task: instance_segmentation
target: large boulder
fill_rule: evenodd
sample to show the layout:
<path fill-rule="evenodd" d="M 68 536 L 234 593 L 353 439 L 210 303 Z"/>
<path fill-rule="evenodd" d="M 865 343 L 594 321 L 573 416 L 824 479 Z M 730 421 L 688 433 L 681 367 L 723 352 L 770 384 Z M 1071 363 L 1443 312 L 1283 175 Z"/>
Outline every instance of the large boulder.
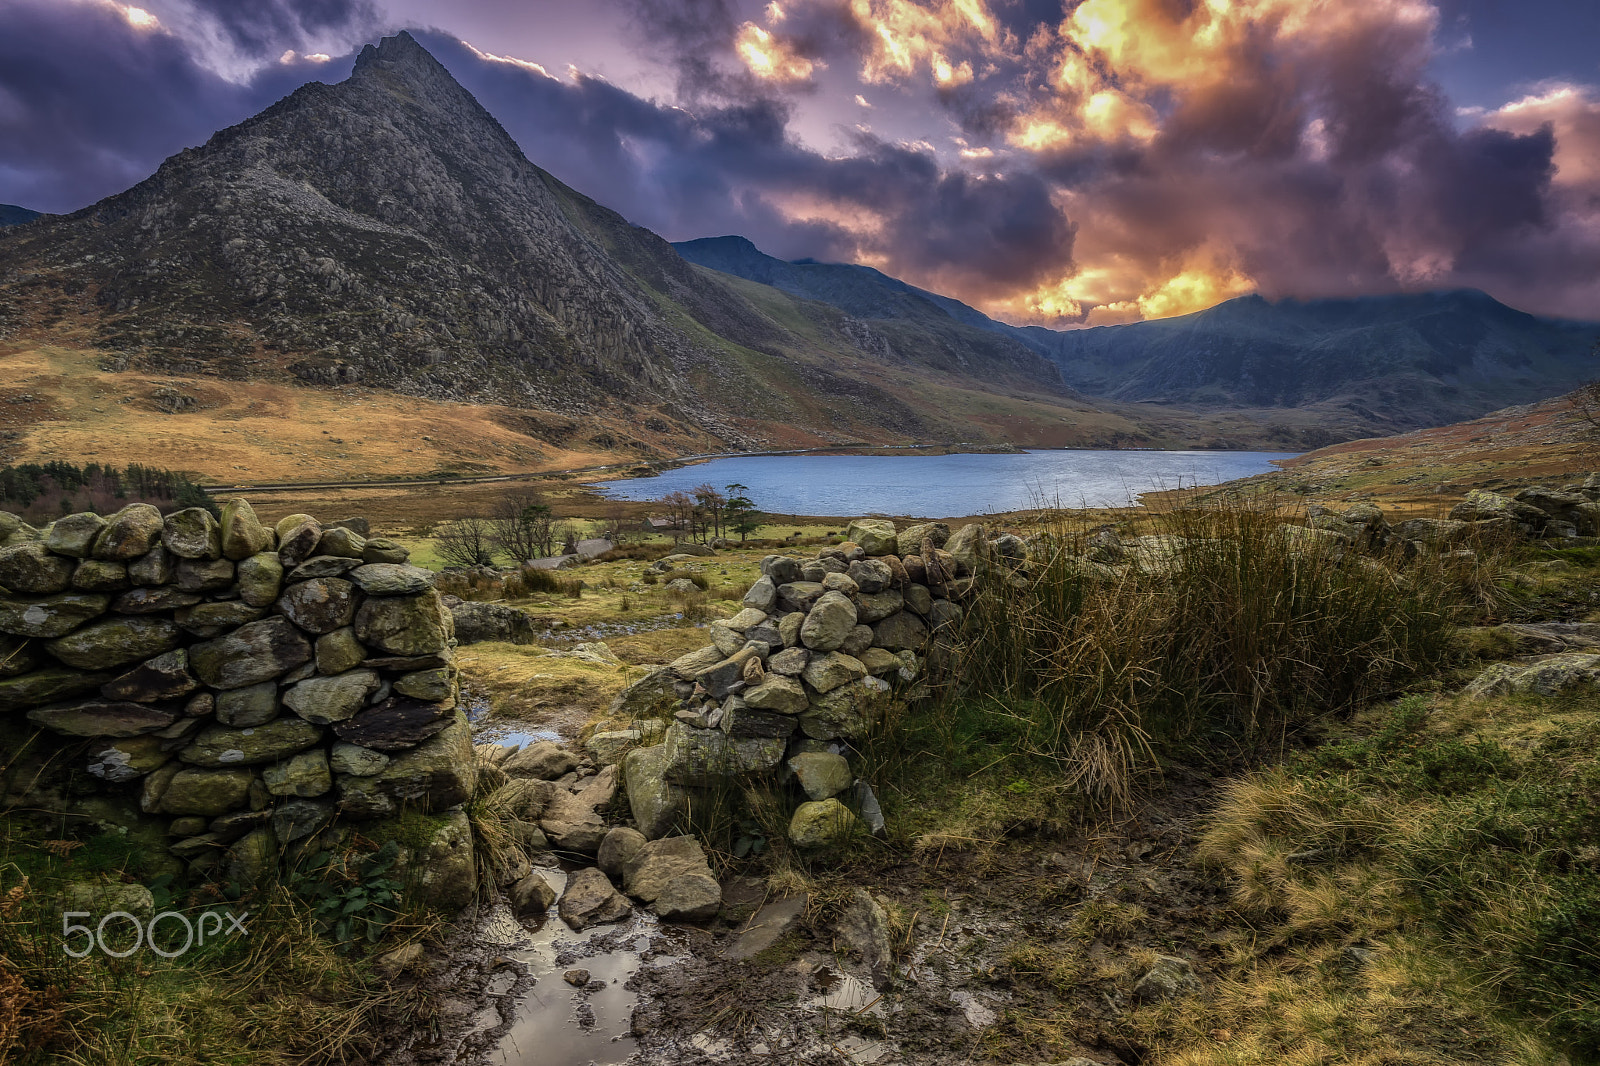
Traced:
<path fill-rule="evenodd" d="M 314 634 L 324 634 L 350 624 L 355 614 L 355 591 L 351 582 L 338 578 L 318 578 L 291 584 L 278 601 L 279 610 L 300 628 Z"/>
<path fill-rule="evenodd" d="M 83 626 L 64 636 L 48 641 L 44 646 L 52 656 L 68 665 L 90 670 L 115 668 L 153 657 L 176 648 L 184 636 L 179 626 L 164 618 L 133 616 L 109 618 Z"/>
<path fill-rule="evenodd" d="M 229 501 L 223 506 L 220 521 L 222 555 L 230 560 L 239 561 L 259 553 L 272 546 L 274 535 L 262 526 L 249 503 L 240 497 Z"/>
<path fill-rule="evenodd" d="M 243 768 L 221 769 L 205 769 L 185 768 L 177 771 L 166 785 L 159 798 L 159 812 L 176 816 L 191 815 L 214 817 L 247 805 L 253 772 Z"/>
<path fill-rule="evenodd" d="M 439 823 L 428 843 L 413 855 L 407 867 L 407 879 L 417 899 L 428 905 L 448 911 L 460 910 L 473 902 L 477 892 L 472 830 L 467 814 L 458 810 L 446 812 L 438 817 Z"/>
<path fill-rule="evenodd" d="M 768 770 L 780 763 L 786 749 L 785 739 L 773 737 L 732 737 L 718 729 L 699 729 L 675 721 L 667 730 L 663 746 L 666 750 L 665 777 L 674 782 L 699 785 L 710 784 L 725 778 Z"/>
<path fill-rule="evenodd" d="M 39 598 L 20 598 L 0 594 L 0 632 L 25 637 L 48 639 L 64 636 L 105 611 L 111 598 L 102 594 L 79 592 L 67 592 Z"/>
<path fill-rule="evenodd" d="M 806 849 L 827 846 L 841 841 L 853 832 L 858 822 L 850 810 L 836 798 L 801 803 L 792 816 L 788 832 L 791 842 L 800 848 Z"/>
<path fill-rule="evenodd" d="M 221 529 L 213 515 L 207 509 L 195 507 L 175 512 L 164 519 L 161 541 L 168 551 L 181 558 L 200 559 L 215 559 L 222 556 Z"/>
<path fill-rule="evenodd" d="M 192 646 L 189 650 L 191 668 L 201 681 L 213 688 L 222 689 L 238 688 L 272 679 L 310 661 L 313 655 L 312 644 L 287 618 L 274 617 L 247 624 L 224 636 Z"/>
<path fill-rule="evenodd" d="M 320 725 L 328 725 L 350 719 L 365 706 L 369 696 L 378 689 L 381 682 L 377 673 L 369 669 L 353 669 L 336 675 L 312 677 L 301 681 L 286 689 L 282 698 L 284 704 L 305 720 Z"/>
<path fill-rule="evenodd" d="M 872 557 L 897 554 L 897 535 L 893 522 L 886 519 L 863 518 L 851 522 L 845 532 L 846 539 L 858 545 L 866 555 Z"/>
<path fill-rule="evenodd" d="M 711 871 L 705 855 L 697 841 L 691 835 L 658 839 L 644 843 L 619 865 L 628 894 L 644 902 L 654 904 L 657 915 L 664 920 L 702 921 L 714 918 L 720 910 L 722 898 L 720 885 Z"/>
<path fill-rule="evenodd" d="M 464 601 L 450 608 L 458 641 L 463 644 L 491 641 L 519 644 L 532 643 L 538 635 L 532 617 L 527 612 L 501 604 Z"/>
<path fill-rule="evenodd" d="M 47 548 L 55 554 L 81 559 L 89 556 L 95 542 L 105 527 L 107 521 L 91 511 L 64 516 L 52 523 L 44 542 Z"/>

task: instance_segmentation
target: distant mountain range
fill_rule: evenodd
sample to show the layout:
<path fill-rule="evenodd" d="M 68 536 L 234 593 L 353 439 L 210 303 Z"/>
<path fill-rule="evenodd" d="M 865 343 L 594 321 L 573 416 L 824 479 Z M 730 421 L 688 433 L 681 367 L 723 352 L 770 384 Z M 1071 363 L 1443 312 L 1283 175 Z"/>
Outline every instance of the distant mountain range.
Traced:
<path fill-rule="evenodd" d="M 14 205 L 0 204 L 0 227 L 6 227 L 20 225 L 39 217 L 41 212 L 34 211 Z"/>
<path fill-rule="evenodd" d="M 1480 291 L 1460 291 L 1273 303 L 1259 296 L 1241 297 L 1190 315 L 1124 325 L 1061 331 L 1001 324 L 962 302 L 917 288 L 866 266 L 783 260 L 765 255 L 743 237 L 730 236 L 675 243 L 679 254 L 698 264 L 839 307 L 882 328 L 879 319 L 928 323 L 940 320 L 1014 339 L 1055 362 L 1068 386 L 1089 398 L 1200 409 L 1313 409 L 1352 415 L 1378 432 L 1444 424 L 1562 393 L 1600 375 L 1600 360 L 1593 353 L 1600 325 L 1539 318 L 1507 307 Z"/>

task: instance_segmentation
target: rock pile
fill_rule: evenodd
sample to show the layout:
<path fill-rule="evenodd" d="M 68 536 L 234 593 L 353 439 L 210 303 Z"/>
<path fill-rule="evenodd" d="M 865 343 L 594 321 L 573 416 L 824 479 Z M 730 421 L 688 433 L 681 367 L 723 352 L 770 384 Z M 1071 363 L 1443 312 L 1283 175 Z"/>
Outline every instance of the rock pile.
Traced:
<path fill-rule="evenodd" d="M 468 722 L 459 710 L 453 619 L 433 587 L 433 572 L 408 565 L 406 549 L 384 538 L 363 536 L 359 521 L 325 525 L 302 513 L 265 527 L 245 500 L 235 499 L 222 508 L 220 521 L 200 507 L 163 515 L 150 505 L 134 504 L 111 516 L 74 513 L 37 530 L 4 512 L 0 520 L 0 707 L 59 737 L 59 749 L 100 782 L 102 792 L 132 801 L 144 814 L 167 818 L 171 853 L 202 870 L 226 863 L 237 873 L 254 874 L 283 846 L 309 840 L 332 821 L 371 821 L 407 810 L 441 812 L 471 798 L 477 777 Z M 81 799 L 41 796 L 45 809 L 68 810 Z M 455 883 L 437 901 L 464 902 Z"/>
<path fill-rule="evenodd" d="M 681 812 L 691 789 L 770 770 L 791 777 L 808 795 L 790 822 L 790 837 L 801 846 L 820 846 L 863 817 L 874 831 L 883 829 L 875 798 L 849 767 L 850 743 L 864 737 L 881 718 L 886 695 L 896 686 L 916 686 L 930 669 L 937 672 L 979 578 L 1000 562 L 1023 557 L 1017 537 L 986 538 L 984 527 L 973 523 L 952 534 L 944 523 L 921 523 L 900 531 L 888 520 L 862 519 L 849 524 L 845 543 L 823 548 L 813 560 L 768 555 L 736 615 L 710 624 L 710 644 L 659 669 L 620 694 L 610 712 L 639 719 L 668 703 L 676 709 L 661 741 L 645 747 L 637 730 L 600 732 L 589 740 L 590 753 L 604 759 L 633 743 L 622 760 L 624 782 L 636 827 L 648 839 L 664 836 Z"/>

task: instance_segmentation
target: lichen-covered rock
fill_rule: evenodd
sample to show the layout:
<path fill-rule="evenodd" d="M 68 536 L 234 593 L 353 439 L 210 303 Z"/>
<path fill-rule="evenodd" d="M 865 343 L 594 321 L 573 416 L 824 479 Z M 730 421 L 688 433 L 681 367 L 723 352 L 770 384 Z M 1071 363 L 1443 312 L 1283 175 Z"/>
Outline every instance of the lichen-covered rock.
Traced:
<path fill-rule="evenodd" d="M 207 509 L 195 507 L 178 511 L 165 517 L 161 537 L 162 545 L 175 556 L 191 559 L 216 559 L 222 557 L 221 530 L 214 516 Z"/>
<path fill-rule="evenodd" d="M 330 753 L 329 762 L 331 771 L 336 774 L 358 776 L 371 776 L 379 773 L 390 763 L 390 757 L 382 752 L 341 741 L 334 744 Z"/>
<path fill-rule="evenodd" d="M 150 551 L 160 539 L 164 529 L 164 520 L 158 509 L 148 504 L 136 503 L 129 505 L 110 517 L 95 541 L 90 555 L 97 559 L 127 562 L 144 555 Z"/>
<path fill-rule="evenodd" d="M 828 590 L 818 581 L 802 579 L 784 584 L 778 588 L 777 609 L 783 612 L 805 614 Z"/>
<path fill-rule="evenodd" d="M 355 614 L 355 588 L 350 582 L 340 578 L 317 578 L 290 585 L 277 602 L 279 610 L 300 628 L 314 634 L 324 634 L 350 624 Z"/>
<path fill-rule="evenodd" d="M 1145 1002 L 1161 1002 L 1198 994 L 1203 988 L 1191 962 L 1178 957 L 1158 955 L 1155 962 L 1136 982 L 1132 991 L 1136 999 Z"/>
<path fill-rule="evenodd" d="M 674 688 L 676 678 L 670 668 L 652 670 L 642 678 L 623 689 L 611 702 L 607 711 L 608 717 L 626 717 L 631 719 L 654 717 L 661 708 L 677 697 Z"/>
<path fill-rule="evenodd" d="M 758 772 L 772 768 L 780 762 L 787 747 L 783 738 L 761 737 L 730 737 L 719 729 L 696 729 L 675 721 L 667 730 L 663 747 L 667 750 L 665 776 L 672 781 L 684 784 L 710 784 L 722 778 Z"/>
<path fill-rule="evenodd" d="M 858 622 L 856 606 L 849 598 L 838 592 L 827 592 L 819 598 L 810 609 L 800 630 L 800 641 L 815 653 L 837 650 L 844 642 Z"/>
<path fill-rule="evenodd" d="M 451 607 L 450 612 L 458 643 L 465 644 L 493 641 L 528 645 L 536 640 L 538 632 L 532 617 L 525 611 L 502 604 L 465 601 Z"/>
<path fill-rule="evenodd" d="M 69 588 L 75 565 L 73 560 L 53 554 L 40 541 L 0 548 L 0 587 L 21 595 L 47 595 L 64 592 Z"/>
<path fill-rule="evenodd" d="M 79 562 L 73 573 L 71 587 L 77 590 L 87 592 L 114 592 L 127 589 L 130 584 L 126 564 L 122 562 L 90 559 L 86 559 Z"/>
<path fill-rule="evenodd" d="M 1476 697 L 1529 693 L 1550 697 L 1593 689 L 1600 685 L 1600 654 L 1588 652 L 1568 652 L 1551 656 L 1531 664 L 1497 663 L 1486 669 L 1465 688 L 1464 695 Z"/>
<path fill-rule="evenodd" d="M 647 845 L 648 839 L 636 830 L 629 827 L 616 827 L 608 831 L 598 850 L 596 862 L 599 869 L 611 876 L 620 876 L 624 867 Z"/>
<path fill-rule="evenodd" d="M 897 549 L 897 535 L 893 522 L 888 520 L 863 518 L 851 522 L 845 531 L 846 539 L 858 545 L 868 557 L 896 554 Z"/>
<path fill-rule="evenodd" d="M 202 769 L 186 768 L 175 771 L 160 795 L 159 812 L 171 815 L 195 815 L 213 817 L 246 805 L 254 772 L 243 768 L 221 769 Z"/>
<path fill-rule="evenodd" d="M 36 706 L 96 692 L 102 685 L 116 676 L 111 672 L 87 672 L 78 669 L 55 666 L 49 667 L 0 680 L 0 708 L 18 708 Z"/>
<path fill-rule="evenodd" d="M 505 759 L 500 765 L 507 774 L 514 777 L 529 777 L 544 780 L 555 780 L 573 771 L 578 765 L 578 759 L 567 749 L 552 741 L 539 741 L 525 747 Z"/>
<path fill-rule="evenodd" d="M 409 557 L 409 550 L 394 540 L 384 537 L 369 537 L 362 553 L 362 560 L 367 563 L 405 564 Z"/>
<path fill-rule="evenodd" d="M 439 816 L 441 823 L 427 845 L 414 856 L 408 868 L 408 879 L 417 898 L 426 904 L 448 911 L 458 910 L 471 904 L 476 897 L 477 886 L 471 826 L 467 815 L 461 811 L 449 811 Z"/>
<path fill-rule="evenodd" d="M 261 552 L 239 562 L 237 566 L 237 581 L 240 600 L 253 607 L 268 607 L 278 599 L 283 582 L 283 567 L 275 552 Z"/>
<path fill-rule="evenodd" d="M 355 531 L 339 526 L 325 527 L 317 545 L 318 554 L 330 556 L 349 558 L 361 560 L 365 546 L 365 538 Z"/>
<path fill-rule="evenodd" d="M 253 685 L 217 693 L 214 698 L 214 711 L 216 719 L 220 724 L 237 728 L 245 728 L 263 725 L 279 716 L 279 708 L 277 684 L 270 680 Z"/>
<path fill-rule="evenodd" d="M 435 575 L 432 571 L 418 567 L 402 564 L 377 563 L 361 565 L 350 571 L 349 578 L 367 595 L 382 596 L 409 595 L 423 592 L 434 587 Z"/>
<path fill-rule="evenodd" d="M 314 519 L 303 516 L 303 520 L 284 530 L 280 522 L 278 552 L 282 565 L 288 570 L 292 570 L 315 554 L 322 535 L 322 528 Z"/>
<path fill-rule="evenodd" d="M 472 798 L 477 782 L 477 765 L 473 757 L 470 724 L 458 711 L 440 732 L 411 749 L 391 754 L 389 763 L 376 773 L 359 776 L 340 776 L 337 780 L 339 810 L 346 816 L 360 820 L 388 816 L 406 805 L 430 813 L 463 803 Z"/>
<path fill-rule="evenodd" d="M 92 511 L 63 516 L 52 524 L 44 542 L 47 548 L 54 554 L 82 559 L 89 556 L 95 542 L 105 527 L 106 521 Z"/>
<path fill-rule="evenodd" d="M 191 592 L 219 592 L 229 588 L 234 584 L 236 570 L 234 562 L 224 559 L 181 559 L 174 569 L 174 579 L 179 589 Z"/>
<path fill-rule="evenodd" d="M 175 568 L 174 557 L 162 545 L 158 544 L 146 554 L 127 563 L 126 568 L 128 579 L 134 586 L 159 586 L 167 584 L 175 578 Z"/>
<path fill-rule="evenodd" d="M 309 722 L 320 725 L 329 725 L 347 720 L 362 710 L 371 694 L 377 691 L 381 682 L 376 670 L 356 668 L 333 676 L 318 676 L 303 680 L 285 689 L 282 698 L 284 705 Z"/>
<path fill-rule="evenodd" d="M 49 639 L 66 635 L 106 611 L 111 599 L 107 595 L 78 592 L 68 592 L 39 598 L 21 598 L 0 594 L 0 632 L 26 637 Z"/>
<path fill-rule="evenodd" d="M 793 678 L 779 674 L 767 674 L 760 684 L 746 689 L 739 696 L 752 708 L 771 711 L 782 714 L 798 714 L 805 710 L 809 699 L 802 685 Z"/>
<path fill-rule="evenodd" d="M 223 505 L 220 521 L 222 554 L 226 558 L 237 562 L 246 559 L 271 547 L 274 539 L 274 535 L 262 526 L 248 501 L 236 497 Z"/>
<path fill-rule="evenodd" d="M 204 727 L 191 744 L 179 751 L 179 759 L 187 764 L 204 767 L 247 766 L 280 761 L 316 744 L 322 739 L 322 730 L 300 718 L 285 716 L 259 726 L 244 728 L 231 728 L 218 725 Z"/>
<path fill-rule="evenodd" d="M 852 785 L 854 777 L 848 762 L 843 756 L 830 752 L 803 752 L 790 758 L 787 764 L 810 799 L 814 801 L 826 799 L 842 793 Z"/>
<path fill-rule="evenodd" d="M 1458 520 L 1422 519 L 1410 519 L 1393 527 L 1395 535 L 1403 540 L 1418 541 L 1433 547 L 1454 545 L 1465 536 L 1469 528 L 1469 524 Z"/>
<path fill-rule="evenodd" d="M 401 675 L 393 680 L 393 692 L 425 701 L 442 702 L 453 699 L 456 694 L 456 672 L 454 667 L 441 667 L 425 670 L 415 671 Z"/>
<path fill-rule="evenodd" d="M 316 578 L 343 577 L 362 565 L 361 560 L 347 557 L 319 555 L 312 557 L 293 569 L 286 577 L 286 583 L 291 584 Z"/>
<path fill-rule="evenodd" d="M 913 524 L 897 534 L 897 548 L 895 554 L 899 556 L 912 555 L 920 555 L 924 540 L 931 540 L 934 548 L 944 548 L 950 538 L 950 527 L 945 523 L 939 522 Z"/>
<path fill-rule="evenodd" d="M 177 718 L 177 713 L 147 704 L 99 699 L 87 699 L 36 707 L 28 712 L 28 719 L 38 726 L 69 735 L 95 737 L 129 737 L 155 732 L 171 725 Z"/>
<path fill-rule="evenodd" d="M 928 633 L 927 625 L 912 612 L 901 611 L 884 619 L 873 626 L 874 635 L 873 646 L 895 652 L 908 650 L 917 652 L 925 645 Z"/>
<path fill-rule="evenodd" d="M 28 639 L 6 635 L 0 630 L 0 678 L 11 678 L 31 672 L 43 665 L 44 659 Z M 4 700 L 0 698 L 0 706 L 5 706 Z"/>
<path fill-rule="evenodd" d="M 801 728 L 807 736 L 822 740 L 838 738 L 857 739 L 865 735 L 878 721 L 881 709 L 877 700 L 873 699 L 874 691 L 866 687 L 868 678 L 832 689 L 813 698 L 808 708 L 799 718 Z M 882 685 L 875 679 L 870 679 L 870 683 Z"/>
<path fill-rule="evenodd" d="M 199 604 L 202 600 L 201 595 L 172 587 L 158 588 L 136 588 L 120 594 L 110 602 L 110 608 L 113 612 L 123 614 L 153 614 L 174 611 Z"/>
<path fill-rule="evenodd" d="M 311 643 L 285 618 L 268 618 L 242 626 L 233 632 L 213 640 L 194 645 L 189 650 L 191 669 L 202 682 L 215 689 L 238 688 L 272 679 L 310 661 L 313 653 Z"/>
<path fill-rule="evenodd" d="M 298 753 L 283 762 L 264 768 L 262 778 L 268 791 L 274 796 L 296 796 L 304 798 L 313 798 L 324 795 L 332 789 L 333 783 L 327 752 L 320 747 Z"/>
<path fill-rule="evenodd" d="M 817 694 L 825 693 L 866 676 L 868 671 L 859 660 L 840 651 L 812 656 L 801 677 Z"/>
<path fill-rule="evenodd" d="M 409 596 L 371 597 L 364 602 L 355 617 L 355 633 L 363 644 L 380 649 L 391 654 L 412 656 L 435 653 L 445 648 L 453 630 L 451 615 L 444 608 L 436 591 L 430 589 L 425 593 Z"/>
<path fill-rule="evenodd" d="M 210 636 L 218 629 L 232 629 L 263 618 L 267 612 L 264 608 L 254 607 L 237 600 L 203 603 L 178 613 L 176 617 L 180 625 L 191 633 Z"/>
<path fill-rule="evenodd" d="M 183 638 L 182 629 L 170 620 L 154 617 L 132 616 L 107 618 L 78 628 L 64 636 L 48 641 L 44 648 L 54 657 L 67 665 L 89 670 L 111 669 L 154 657 L 177 647 Z"/>
<path fill-rule="evenodd" d="M 318 673 L 324 675 L 339 674 L 359 666 L 366 656 L 366 649 L 355 639 L 353 627 L 344 627 L 318 637 L 315 643 L 315 658 Z"/>
<path fill-rule="evenodd" d="M 163 749 L 163 741 L 158 736 L 146 735 L 108 740 L 97 740 L 89 747 L 86 771 L 92 775 L 114 783 L 133 781 L 158 768 L 168 761 L 169 756 Z"/>
<path fill-rule="evenodd" d="M 767 672 L 793 677 L 800 676 L 808 663 L 811 653 L 803 648 L 787 648 L 782 651 L 772 655 L 766 661 Z"/>
<path fill-rule="evenodd" d="M 668 779 L 665 773 L 671 761 L 665 743 L 631 750 L 621 763 L 624 786 L 636 827 L 647 838 L 654 839 L 665 835 L 685 808 L 686 794 L 683 789 Z"/>
<path fill-rule="evenodd" d="M 199 682 L 189 673 L 186 650 L 179 648 L 145 661 L 132 670 L 101 686 L 101 695 L 110 700 L 126 700 L 143 703 L 175 699 L 185 695 L 199 687 Z"/>
<path fill-rule="evenodd" d="M 836 798 L 801 803 L 791 818 L 788 834 L 792 843 L 801 848 L 817 848 L 837 843 L 848 837 L 856 828 L 858 821 L 849 809 Z"/>

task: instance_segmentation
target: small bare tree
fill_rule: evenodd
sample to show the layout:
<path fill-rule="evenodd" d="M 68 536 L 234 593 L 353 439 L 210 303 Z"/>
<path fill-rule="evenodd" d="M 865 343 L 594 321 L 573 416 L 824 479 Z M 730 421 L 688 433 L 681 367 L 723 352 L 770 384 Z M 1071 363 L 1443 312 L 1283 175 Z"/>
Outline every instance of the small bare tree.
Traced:
<path fill-rule="evenodd" d="M 1600 378 L 1585 383 L 1568 395 L 1572 407 L 1587 428 L 1587 441 L 1592 452 L 1600 456 Z M 1600 359 L 1600 340 L 1596 340 L 1590 353 Z"/>
<path fill-rule="evenodd" d="M 553 554 L 554 520 L 552 509 L 538 493 L 529 491 L 512 492 L 495 503 L 490 521 L 491 535 L 497 548 L 519 563 L 536 558 L 548 557 Z"/>
<path fill-rule="evenodd" d="M 496 543 L 492 535 L 491 523 L 484 518 L 472 516 L 456 520 L 436 530 L 434 538 L 436 553 L 446 565 L 468 567 L 494 564 Z"/>

